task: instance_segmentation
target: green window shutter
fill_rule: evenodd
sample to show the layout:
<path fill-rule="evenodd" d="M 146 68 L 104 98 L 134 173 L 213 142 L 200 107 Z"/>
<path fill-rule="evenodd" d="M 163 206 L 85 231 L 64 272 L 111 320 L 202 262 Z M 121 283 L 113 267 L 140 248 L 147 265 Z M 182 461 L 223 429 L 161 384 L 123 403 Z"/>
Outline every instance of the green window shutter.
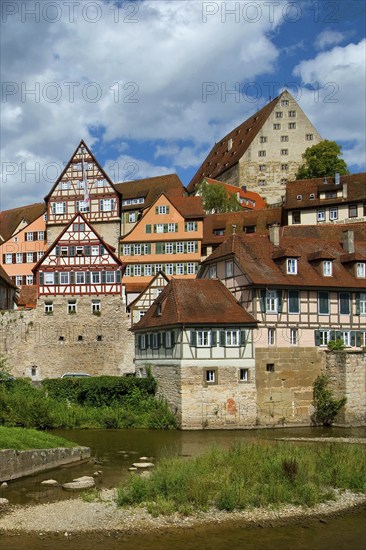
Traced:
<path fill-rule="evenodd" d="M 106 272 L 104 271 L 102 271 L 101 276 L 101 281 L 104 285 L 106 282 Z"/>
<path fill-rule="evenodd" d="M 222 330 L 220 332 L 220 346 L 223 347 L 224 347 L 226 342 L 225 341 L 225 332 L 226 331 Z"/>
<path fill-rule="evenodd" d="M 141 344 L 141 335 L 138 335 L 137 338 L 137 346 L 140 351 L 142 349 Z"/>
<path fill-rule="evenodd" d="M 69 255 L 71 256 L 75 256 L 75 246 L 73 245 L 72 244 L 69 248 Z"/>
<path fill-rule="evenodd" d="M 55 254 L 56 256 L 60 256 L 60 246 L 56 245 L 55 248 Z"/>
<path fill-rule="evenodd" d="M 168 224 L 164 224 L 163 228 L 163 232 L 166 233 L 168 232 Z"/>
<path fill-rule="evenodd" d="M 315 330 L 314 332 L 315 344 L 316 346 L 320 346 L 320 332 L 319 330 Z"/>
<path fill-rule="evenodd" d="M 282 313 L 282 306 L 283 302 L 282 297 L 282 291 L 277 291 L 277 295 L 278 309 L 278 313 Z"/>
<path fill-rule="evenodd" d="M 171 347 L 174 347 L 175 345 L 175 331 L 171 331 Z"/>
<path fill-rule="evenodd" d="M 175 223 L 175 232 L 178 232 L 178 223 Z"/>
<path fill-rule="evenodd" d="M 195 241 L 195 251 L 197 254 L 198 250 L 198 243 L 199 242 Z"/>
<path fill-rule="evenodd" d="M 164 332 L 162 333 L 161 334 L 161 347 L 165 348 L 166 346 L 166 333 Z"/>
<path fill-rule="evenodd" d="M 116 283 L 121 283 L 121 271 L 119 268 L 116 272 Z"/>
<path fill-rule="evenodd" d="M 71 271 L 70 274 L 70 284 L 74 284 L 75 280 L 75 275 L 74 271 Z"/>
<path fill-rule="evenodd" d="M 155 213 L 158 214 L 159 214 L 159 208 L 157 205 L 155 208 Z"/>
<path fill-rule="evenodd" d="M 355 295 L 356 299 L 356 315 L 360 315 L 360 293 L 356 293 Z"/>
<path fill-rule="evenodd" d="M 187 251 L 187 244 L 185 241 L 184 246 L 184 252 L 186 255 Z"/>
<path fill-rule="evenodd" d="M 357 347 L 361 347 L 362 345 L 363 333 L 361 331 L 357 331 L 356 334 L 356 345 Z"/>
<path fill-rule="evenodd" d="M 152 232 L 152 225 L 150 224 L 146 224 L 145 229 L 146 227 L 146 233 L 151 234 Z"/>
<path fill-rule="evenodd" d="M 194 224 L 194 230 L 197 231 L 198 229 L 198 224 L 196 221 Z"/>
<path fill-rule="evenodd" d="M 336 331 L 335 334 L 335 339 L 337 340 L 341 339 L 342 336 L 341 331 Z"/>
<path fill-rule="evenodd" d="M 158 225 L 154 224 L 154 233 L 156 233 L 157 226 Z"/>
<path fill-rule="evenodd" d="M 356 344 L 356 331 L 351 331 L 351 335 L 350 342 L 352 347 L 354 347 Z"/>
<path fill-rule="evenodd" d="M 90 278 L 90 273 L 88 270 L 86 273 L 86 284 L 90 284 L 91 276 Z"/>
<path fill-rule="evenodd" d="M 58 285 L 59 283 L 59 274 L 60 273 L 56 272 L 54 274 L 54 281 L 55 285 Z"/>
<path fill-rule="evenodd" d="M 184 227 L 185 225 L 185 229 L 184 229 L 186 233 L 187 231 L 187 222 L 185 222 Z"/>
<path fill-rule="evenodd" d="M 85 245 L 84 250 L 85 257 L 86 256 L 90 256 L 91 254 L 91 246 L 89 245 Z"/>
<path fill-rule="evenodd" d="M 217 344 L 217 331 L 215 330 L 211 330 L 211 347 L 215 347 Z"/>
<path fill-rule="evenodd" d="M 44 274 L 45 273 L 41 272 L 39 274 L 39 283 L 42 287 L 44 284 Z"/>
<path fill-rule="evenodd" d="M 196 330 L 192 329 L 191 332 L 190 337 L 191 335 L 191 339 L 190 343 L 192 347 L 196 347 L 197 345 L 197 335 Z"/>
<path fill-rule="evenodd" d="M 265 289 L 261 289 L 260 292 L 261 311 L 261 312 L 266 313 L 266 291 Z"/>
<path fill-rule="evenodd" d="M 240 345 L 244 346 L 246 343 L 246 335 L 245 330 L 241 330 L 240 333 Z"/>
<path fill-rule="evenodd" d="M 155 246 L 155 253 L 157 254 L 161 254 L 161 247 L 162 247 L 161 243 L 156 243 Z"/>
<path fill-rule="evenodd" d="M 331 330 L 329 334 L 329 339 L 334 341 L 336 337 L 336 331 L 332 330 Z"/>
<path fill-rule="evenodd" d="M 186 263 L 184 265 L 184 274 L 187 274 L 188 267 Z"/>
<path fill-rule="evenodd" d="M 170 210 L 169 206 L 167 206 L 166 209 L 166 213 L 169 214 Z"/>

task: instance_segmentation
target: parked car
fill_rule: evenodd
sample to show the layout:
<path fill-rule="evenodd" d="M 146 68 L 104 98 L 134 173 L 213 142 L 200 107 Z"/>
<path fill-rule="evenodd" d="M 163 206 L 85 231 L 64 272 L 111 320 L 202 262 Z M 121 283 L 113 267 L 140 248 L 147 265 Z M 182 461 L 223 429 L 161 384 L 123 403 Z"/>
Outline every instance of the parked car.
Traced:
<path fill-rule="evenodd" d="M 86 373 L 65 373 L 60 377 L 63 378 L 69 378 L 86 377 L 91 377 L 91 375 Z"/>

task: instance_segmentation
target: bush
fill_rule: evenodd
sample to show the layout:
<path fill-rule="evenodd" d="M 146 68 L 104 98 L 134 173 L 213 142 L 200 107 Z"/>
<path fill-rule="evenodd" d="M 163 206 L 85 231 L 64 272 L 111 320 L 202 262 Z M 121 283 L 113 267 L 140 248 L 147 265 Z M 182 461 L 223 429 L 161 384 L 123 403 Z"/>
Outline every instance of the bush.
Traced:
<path fill-rule="evenodd" d="M 339 339 L 335 340 L 331 340 L 329 341 L 327 346 L 329 350 L 334 351 L 342 350 L 346 347 L 344 343 L 343 339 Z"/>
<path fill-rule="evenodd" d="M 319 375 L 316 379 L 313 385 L 314 391 L 314 400 L 313 402 L 315 410 L 312 416 L 312 420 L 315 425 L 331 426 L 333 423 L 337 415 L 340 411 L 347 401 L 346 397 L 335 399 L 332 390 L 328 389 L 329 379 L 327 375 Z"/>

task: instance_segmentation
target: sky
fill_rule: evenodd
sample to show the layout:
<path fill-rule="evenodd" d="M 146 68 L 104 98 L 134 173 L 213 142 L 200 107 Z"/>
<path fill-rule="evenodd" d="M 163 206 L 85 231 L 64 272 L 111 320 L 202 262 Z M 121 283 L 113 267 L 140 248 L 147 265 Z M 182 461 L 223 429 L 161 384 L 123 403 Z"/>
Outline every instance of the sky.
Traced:
<path fill-rule="evenodd" d="M 253 0 L 221 2 L 160 0 L 123 1 L 109 0 L 43 0 L 37 1 L 1 0 L 1 160 L 0 205 L 2 210 L 41 201 L 49 191 L 80 141 L 84 139 L 113 181 L 119 182 L 176 172 L 186 186 L 215 143 L 287 87 L 324 139 L 336 140 L 342 146 L 343 156 L 352 174 L 366 170 L 365 150 L 366 4 L 365 0 Z"/>

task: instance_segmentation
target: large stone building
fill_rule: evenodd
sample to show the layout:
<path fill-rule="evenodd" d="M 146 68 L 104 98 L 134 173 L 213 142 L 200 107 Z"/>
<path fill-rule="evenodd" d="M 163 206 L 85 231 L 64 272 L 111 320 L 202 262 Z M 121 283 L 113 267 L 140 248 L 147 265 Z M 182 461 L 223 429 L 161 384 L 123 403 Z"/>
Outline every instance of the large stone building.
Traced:
<path fill-rule="evenodd" d="M 321 138 L 318 132 L 289 92 L 285 91 L 215 144 L 188 186 L 188 192 L 193 193 L 196 186 L 206 177 L 217 179 L 240 187 L 245 186 L 249 190 L 259 193 L 268 204 L 279 203 L 285 194 L 285 186 L 287 182 L 294 179 L 298 168 L 303 162 L 302 156 L 307 148 L 320 142 Z"/>

